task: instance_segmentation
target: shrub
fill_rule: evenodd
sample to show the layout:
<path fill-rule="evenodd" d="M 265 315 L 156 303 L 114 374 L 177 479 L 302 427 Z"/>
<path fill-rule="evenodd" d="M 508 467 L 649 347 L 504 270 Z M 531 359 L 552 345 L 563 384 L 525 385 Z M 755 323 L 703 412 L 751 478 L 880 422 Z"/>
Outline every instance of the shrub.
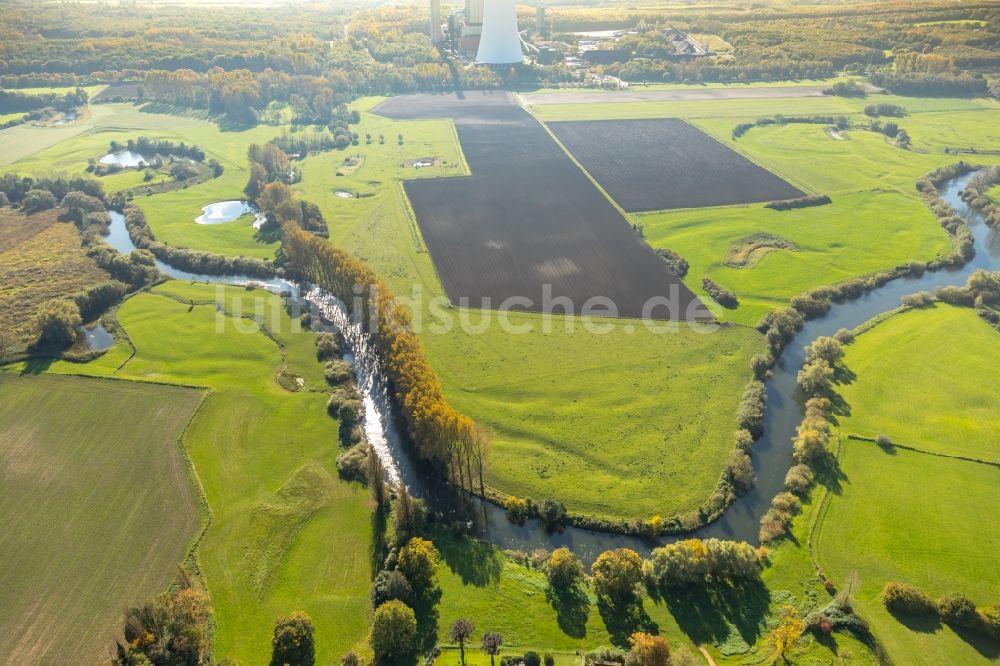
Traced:
<path fill-rule="evenodd" d="M 510 521 L 522 526 L 528 517 L 529 511 L 529 505 L 526 500 L 515 496 L 510 496 L 504 501 L 504 506 L 507 512 L 507 516 Z"/>
<path fill-rule="evenodd" d="M 343 656 L 341 660 L 341 666 L 361 666 L 361 662 L 360 658 L 356 652 L 350 651 Z"/>
<path fill-rule="evenodd" d="M 738 306 L 738 300 L 735 294 L 725 289 L 709 278 L 705 277 L 702 281 L 702 287 L 714 300 L 724 307 L 731 309 Z"/>
<path fill-rule="evenodd" d="M 832 336 L 842 344 L 849 344 L 853 342 L 855 337 L 852 331 L 845 328 L 841 328 Z"/>
<path fill-rule="evenodd" d="M 524 654 L 522 659 L 525 666 L 541 666 L 541 658 L 537 652 L 529 651 Z"/>
<path fill-rule="evenodd" d="M 813 396 L 820 395 L 828 393 L 831 389 L 834 376 L 834 371 L 830 364 L 824 359 L 816 359 L 811 362 L 804 365 L 798 372 L 797 379 L 799 386 L 806 395 Z"/>
<path fill-rule="evenodd" d="M 382 570 L 376 576 L 372 586 L 372 607 L 377 607 L 388 601 L 397 600 L 409 604 L 411 600 L 413 591 L 409 582 L 401 572 L 394 570 Z"/>
<path fill-rule="evenodd" d="M 739 492 L 744 493 L 748 491 L 754 484 L 755 477 L 750 456 L 742 450 L 737 450 L 732 453 L 727 469 L 734 485 Z"/>
<path fill-rule="evenodd" d="M 979 612 L 982 630 L 995 640 L 1000 640 L 1000 605 L 994 605 L 980 609 Z"/>
<path fill-rule="evenodd" d="M 875 439 L 876 444 L 881 447 L 886 448 L 890 447 L 894 444 L 891 439 L 888 435 L 883 434 L 879 434 Z"/>
<path fill-rule="evenodd" d="M 561 531 L 565 525 L 567 513 L 564 503 L 549 499 L 545 499 L 540 503 L 538 512 L 540 517 L 549 532 Z"/>
<path fill-rule="evenodd" d="M 324 375 L 327 382 L 333 385 L 341 384 L 347 382 L 351 377 L 351 366 L 348 362 L 341 360 L 333 360 L 326 363 L 324 370 Z"/>
<path fill-rule="evenodd" d="M 784 211 L 809 207 L 813 207 L 831 204 L 832 202 L 831 198 L 827 195 L 812 195 L 799 198 L 786 200 L 776 200 L 768 203 L 763 207 L 777 211 Z"/>
<path fill-rule="evenodd" d="M 545 666 L 554 666 L 555 662 L 554 657 L 550 654 L 545 654 L 543 658 L 543 662 Z"/>
<path fill-rule="evenodd" d="M 47 190 L 33 189 L 26 193 L 21 201 L 21 206 L 23 211 L 28 214 L 44 211 L 55 207 L 57 203 L 55 196 Z"/>
<path fill-rule="evenodd" d="M 810 466 L 803 464 L 798 464 L 791 467 L 788 472 L 785 479 L 785 486 L 789 491 L 799 495 L 803 495 L 811 485 L 814 476 Z"/>
<path fill-rule="evenodd" d="M 738 428 L 748 431 L 753 438 L 759 437 L 763 432 L 763 422 L 766 399 L 766 388 L 762 381 L 752 381 L 747 385 L 738 408 L 737 417 Z"/>
<path fill-rule="evenodd" d="M 841 343 L 833 337 L 822 336 L 814 340 L 813 343 L 806 348 L 806 358 L 807 362 L 812 362 L 818 359 L 821 359 L 832 365 L 839 361 L 844 355 Z"/>
<path fill-rule="evenodd" d="M 316 336 L 317 356 L 317 360 L 322 361 L 326 361 L 334 358 L 339 354 L 340 350 L 336 337 L 333 333 L 325 332 L 321 332 Z"/>
<path fill-rule="evenodd" d="M 925 291 L 915 293 L 903 296 L 901 302 L 905 306 L 920 308 L 929 306 L 933 304 L 933 298 L 929 292 Z"/>
<path fill-rule="evenodd" d="M 38 336 L 40 343 L 51 344 L 59 347 L 63 347 L 73 342 L 77 336 L 77 329 L 82 323 L 82 318 L 77 304 L 70 300 L 55 300 L 44 303 L 39 307 L 34 325 L 34 329 Z"/>
<path fill-rule="evenodd" d="M 668 249 L 656 249 L 655 252 L 666 264 L 668 269 L 679 278 L 685 277 L 689 269 L 689 265 L 687 261 L 677 253 Z"/>
<path fill-rule="evenodd" d="M 979 623 L 979 615 L 973 601 L 961 593 L 948 593 L 938 601 L 938 611 L 942 621 L 948 624 L 963 628 L 976 629 Z"/>
<path fill-rule="evenodd" d="M 938 611 L 938 606 L 932 598 L 916 586 L 898 582 L 890 582 L 885 585 L 881 594 L 881 600 L 885 607 L 891 612 L 915 615 L 936 615 Z"/>
<path fill-rule="evenodd" d="M 366 478 L 366 470 L 368 455 L 368 445 L 363 442 L 356 445 L 337 456 L 336 465 L 340 476 L 346 479 L 365 482 Z"/>

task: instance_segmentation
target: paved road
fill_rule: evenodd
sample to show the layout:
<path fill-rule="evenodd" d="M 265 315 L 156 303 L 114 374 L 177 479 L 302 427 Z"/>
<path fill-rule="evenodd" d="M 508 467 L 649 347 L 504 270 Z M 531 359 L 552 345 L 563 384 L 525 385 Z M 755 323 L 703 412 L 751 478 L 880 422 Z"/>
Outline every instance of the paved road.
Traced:
<path fill-rule="evenodd" d="M 525 93 L 518 96 L 525 106 L 565 104 L 613 103 L 667 101 L 690 101 L 758 99 L 813 97 L 821 96 L 828 85 L 814 86 L 760 87 L 734 88 L 709 88 L 662 90 L 587 91 L 558 93 Z"/>

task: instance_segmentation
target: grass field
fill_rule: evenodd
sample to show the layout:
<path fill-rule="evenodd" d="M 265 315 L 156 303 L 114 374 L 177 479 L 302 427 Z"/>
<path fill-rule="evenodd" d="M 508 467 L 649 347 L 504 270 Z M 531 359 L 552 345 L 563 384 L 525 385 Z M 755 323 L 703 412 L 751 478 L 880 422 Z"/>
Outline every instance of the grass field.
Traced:
<path fill-rule="evenodd" d="M 814 541 L 820 564 L 835 581 L 842 582 L 850 572 L 857 570 L 861 584 L 856 603 L 895 663 L 977 664 L 995 661 L 1000 655 L 996 646 L 959 636 L 947 626 L 920 623 L 905 625 L 887 612 L 877 597 L 887 581 L 900 581 L 918 585 L 935 597 L 958 590 L 982 605 L 995 603 L 1000 596 L 1000 574 L 994 557 L 1000 545 L 1000 531 L 992 514 L 1000 471 L 990 466 L 900 450 L 889 453 L 870 443 L 847 442 L 840 462 L 845 479 L 841 495 L 834 495 Z M 867 406 L 857 403 L 852 408 L 860 411 Z"/>
<path fill-rule="evenodd" d="M 1000 457 L 1000 389 L 993 380 L 993 369 L 1000 366 L 1000 336 L 970 309 L 938 304 L 935 308 L 915 310 L 890 317 L 862 335 L 848 348 L 845 363 L 858 378 L 838 390 L 849 407 L 849 414 L 839 418 L 841 432 L 871 437 L 884 433 L 894 442 L 937 452 L 998 461 Z M 947 389 L 939 382 L 948 377 Z"/>
<path fill-rule="evenodd" d="M 837 582 L 856 569 L 862 581 L 857 602 L 895 663 L 980 664 L 1000 658 L 1000 648 L 936 623 L 899 620 L 886 612 L 877 595 L 888 580 L 916 584 L 935 597 L 958 590 L 983 605 L 1000 599 L 1000 578 L 994 557 L 1000 544 L 1000 532 L 990 515 L 1000 472 L 993 466 L 896 448 L 886 450 L 867 442 L 845 440 L 841 447 L 842 487 L 832 494 L 813 541 L 819 562 Z M 852 380 L 837 388 L 845 403 L 837 427 L 843 435 L 856 433 L 872 437 L 881 432 L 901 443 L 940 453 L 997 459 L 996 390 L 989 371 L 998 363 L 997 334 L 970 309 L 939 304 L 934 307 L 893 314 L 859 336 L 847 349 L 843 362 Z"/>
<path fill-rule="evenodd" d="M 178 439 L 203 397 L 203 392 L 185 388 L 71 377 L 20 377 L 0 372 L 0 514 L 4 519 L 0 537 L 0 663 L 97 664 L 109 655 L 119 628 L 122 609 L 164 591 L 173 579 L 199 524 L 199 511 Z"/>
<path fill-rule="evenodd" d="M 34 339 L 32 328 L 38 306 L 53 299 L 64 298 L 111 277 L 96 266 L 81 247 L 81 240 L 73 223 L 61 223 L 56 220 L 57 211 L 47 211 L 28 216 L 4 207 L 0 212 L 0 287 L 0 328 L 13 334 L 17 350 L 21 350 Z"/>
<path fill-rule="evenodd" d="M 264 292 L 171 282 L 128 300 L 119 310 L 119 319 L 139 352 L 119 370 L 115 370 L 126 356 L 121 342 L 105 357 L 86 366 L 54 365 L 51 370 L 116 376 L 120 378 L 206 386 L 213 389 L 184 438 L 213 514 L 213 522 L 197 552 L 216 614 L 216 655 L 249 664 L 267 661 L 274 618 L 297 609 L 310 613 L 316 626 L 318 665 L 336 664 L 345 651 L 362 643 L 367 626 L 371 533 L 367 491 L 336 478 L 337 423 L 325 415 L 325 394 L 306 391 L 289 393 L 274 380 L 281 367 L 304 378 L 306 388 L 323 388 L 322 366 L 316 360 L 312 333 L 295 331 L 278 298 Z M 284 349 L 260 332 L 259 325 L 248 319 L 233 319 L 215 311 L 217 300 L 231 313 L 256 314 Z"/>

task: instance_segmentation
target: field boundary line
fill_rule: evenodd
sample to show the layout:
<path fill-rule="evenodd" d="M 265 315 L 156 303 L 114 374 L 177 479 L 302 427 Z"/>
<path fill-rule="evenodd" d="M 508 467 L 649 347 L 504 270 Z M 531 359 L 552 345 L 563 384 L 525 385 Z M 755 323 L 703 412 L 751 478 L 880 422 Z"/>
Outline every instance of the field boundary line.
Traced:
<path fill-rule="evenodd" d="M 586 177 L 623 217 L 625 221 L 631 225 L 631 215 L 621 207 L 600 184 L 594 177 L 578 160 L 571 152 L 568 148 L 556 135 L 547 124 L 528 109 L 522 106 L 521 108 L 531 116 L 545 131 L 549 136 L 571 161 Z"/>
<path fill-rule="evenodd" d="M 453 118 L 449 118 L 448 123 L 452 137 L 458 150 L 458 154 L 465 172 L 463 175 L 468 176 L 472 176 L 473 174 L 468 162 Z"/>
<path fill-rule="evenodd" d="M 416 215 L 405 192 L 405 182 L 400 180 L 394 180 L 394 186 L 396 191 L 396 195 L 403 213 L 407 220 L 407 226 L 410 232 L 411 239 L 414 244 L 416 252 L 421 253 L 430 253 L 420 231 Z"/>
<path fill-rule="evenodd" d="M 943 452 L 933 451 L 910 445 L 902 444 L 894 442 L 890 442 L 885 448 L 896 448 L 921 454 L 983 465 L 1000 468 L 1000 461 L 990 460 L 955 454 L 951 454 Z M 875 438 L 868 437 L 851 433 L 847 435 L 847 439 L 854 441 L 863 442 L 876 445 L 882 447 Z"/>

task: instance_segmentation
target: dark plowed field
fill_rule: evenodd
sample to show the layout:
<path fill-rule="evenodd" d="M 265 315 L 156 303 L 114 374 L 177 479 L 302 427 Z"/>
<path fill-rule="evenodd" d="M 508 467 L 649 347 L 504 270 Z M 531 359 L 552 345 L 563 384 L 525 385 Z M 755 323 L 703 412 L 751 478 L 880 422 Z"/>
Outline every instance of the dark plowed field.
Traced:
<path fill-rule="evenodd" d="M 549 127 L 566 147 L 624 210 L 631 212 L 641 212 L 762 202 L 803 196 L 802 192 L 774 174 L 762 168 L 703 132 L 679 119 L 578 121 L 549 123 Z"/>
<path fill-rule="evenodd" d="M 651 316 L 658 319 L 708 319 L 707 310 L 633 231 L 628 223 L 533 117 L 514 104 L 509 94 L 470 93 L 462 99 L 449 95 L 418 95 L 393 98 L 376 109 L 379 114 L 398 119 L 453 118 L 472 177 L 407 181 L 405 188 L 445 290 L 453 304 L 476 308 L 499 308 L 507 298 L 522 299 L 508 308 L 563 313 L 565 303 L 544 303 L 543 295 L 548 284 L 552 299 L 569 298 L 576 313 L 593 297 L 609 298 L 621 317 L 640 317 L 651 298 L 670 299 L 672 307 L 656 307 Z"/>

